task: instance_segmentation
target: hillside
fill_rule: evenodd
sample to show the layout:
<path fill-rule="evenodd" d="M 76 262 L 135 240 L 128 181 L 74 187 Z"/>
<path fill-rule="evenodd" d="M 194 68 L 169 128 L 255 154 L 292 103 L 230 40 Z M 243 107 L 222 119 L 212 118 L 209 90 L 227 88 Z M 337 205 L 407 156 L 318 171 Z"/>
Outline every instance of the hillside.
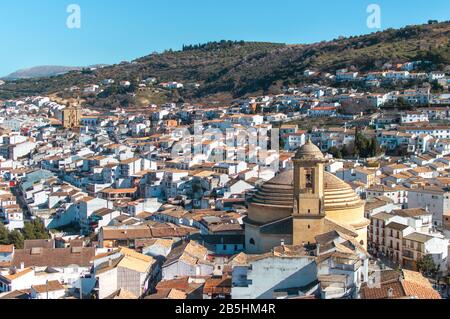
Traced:
<path fill-rule="evenodd" d="M 299 83 L 308 80 L 303 77 L 303 71 L 307 69 L 329 72 L 345 67 L 366 71 L 376 70 L 386 63 L 398 63 L 421 59 L 433 61 L 435 68 L 443 68 L 450 64 L 450 21 L 444 23 L 410 26 L 397 30 L 391 29 L 366 35 L 347 38 L 341 38 L 331 41 L 305 45 L 289 45 L 269 43 L 225 41 L 200 45 L 186 46 L 180 51 L 168 51 L 158 54 L 152 54 L 138 59 L 130 63 L 123 63 L 91 71 L 73 71 L 63 75 L 43 79 L 23 80 L 8 82 L 0 88 L 0 98 L 11 98 L 27 95 L 57 93 L 71 86 L 97 83 L 106 78 L 135 81 L 149 77 L 155 77 L 160 81 L 178 81 L 184 83 L 200 83 L 200 89 L 186 89 L 166 97 L 170 99 L 191 99 L 221 96 L 230 98 L 259 93 L 277 93 L 283 85 Z M 116 93 L 112 91 L 107 97 L 113 97 Z M 129 101 L 124 104 L 134 103 Z"/>

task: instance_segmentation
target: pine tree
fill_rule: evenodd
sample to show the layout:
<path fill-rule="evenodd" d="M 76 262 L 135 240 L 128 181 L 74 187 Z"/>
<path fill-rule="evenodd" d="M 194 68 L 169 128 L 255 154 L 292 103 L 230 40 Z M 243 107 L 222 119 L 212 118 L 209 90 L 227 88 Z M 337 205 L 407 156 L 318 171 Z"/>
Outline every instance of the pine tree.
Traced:
<path fill-rule="evenodd" d="M 34 227 L 32 222 L 26 222 L 24 225 L 23 231 L 24 237 L 25 239 L 30 240 L 36 239 L 35 234 Z"/>
<path fill-rule="evenodd" d="M 24 237 L 21 232 L 17 230 L 13 230 L 9 235 L 8 237 L 9 243 L 14 245 L 16 249 L 23 249 L 24 245 Z"/>
<path fill-rule="evenodd" d="M 0 245 L 7 245 L 11 243 L 9 243 L 9 239 L 8 237 L 9 233 L 6 227 L 0 222 Z"/>
<path fill-rule="evenodd" d="M 377 156 L 380 152 L 380 150 L 377 139 L 374 137 L 371 142 L 371 150 L 370 152 L 372 157 L 373 157 Z"/>
<path fill-rule="evenodd" d="M 49 239 L 50 237 L 48 232 L 45 227 L 44 223 L 39 219 L 37 219 L 33 221 L 34 231 L 34 237 L 37 239 Z"/>

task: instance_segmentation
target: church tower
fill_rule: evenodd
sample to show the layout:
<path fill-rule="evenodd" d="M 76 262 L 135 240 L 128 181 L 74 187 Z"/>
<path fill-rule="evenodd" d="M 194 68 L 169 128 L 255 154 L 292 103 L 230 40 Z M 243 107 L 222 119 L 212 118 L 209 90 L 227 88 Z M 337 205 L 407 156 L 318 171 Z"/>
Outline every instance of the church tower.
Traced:
<path fill-rule="evenodd" d="M 325 215 L 324 208 L 324 166 L 327 162 L 323 154 L 309 139 L 308 142 L 298 150 L 293 160 L 294 164 L 294 190 L 293 217 L 293 244 L 298 245 L 314 243 L 316 235 L 323 232 Z"/>
<path fill-rule="evenodd" d="M 70 107 L 69 103 L 66 108 L 63 109 L 62 114 L 62 122 L 63 126 L 65 129 L 74 128 L 79 128 L 81 119 L 81 114 L 80 103 L 79 98 L 78 98 L 76 103 Z"/>

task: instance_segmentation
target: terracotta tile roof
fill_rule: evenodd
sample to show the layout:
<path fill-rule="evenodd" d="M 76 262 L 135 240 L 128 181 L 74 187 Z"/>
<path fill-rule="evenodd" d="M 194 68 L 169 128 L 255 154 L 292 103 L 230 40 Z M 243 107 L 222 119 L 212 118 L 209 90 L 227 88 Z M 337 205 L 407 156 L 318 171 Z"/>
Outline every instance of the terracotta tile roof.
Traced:
<path fill-rule="evenodd" d="M 4 275 L 0 275 L 0 277 L 6 278 L 5 279 L 9 282 L 10 282 L 27 274 L 33 271 L 33 269 L 31 268 L 24 268 L 26 269 L 20 270 L 15 273 Z"/>
<path fill-rule="evenodd" d="M 106 240 L 116 240 L 133 239 L 152 238 L 152 234 L 150 228 L 145 226 L 144 227 L 139 227 L 116 228 L 104 227 L 102 228 L 103 234 L 103 238 Z"/>
<path fill-rule="evenodd" d="M 32 289 L 38 293 L 43 293 L 55 291 L 64 290 L 64 288 L 60 282 L 56 280 L 52 281 L 50 281 L 46 284 L 42 285 L 35 285 L 31 286 Z"/>
<path fill-rule="evenodd" d="M 242 232 L 244 231 L 242 226 L 241 225 L 237 223 L 233 224 L 227 223 L 221 223 L 223 224 L 214 225 L 210 226 L 210 230 L 212 233 L 219 232 L 225 232 L 229 231 L 236 232 Z"/>
<path fill-rule="evenodd" d="M 191 241 L 191 242 L 187 243 L 183 243 L 173 248 L 169 255 L 167 257 L 163 267 L 166 267 L 180 260 L 187 264 L 194 265 L 198 264 L 200 262 L 205 262 L 208 251 L 205 247 L 201 246 L 201 245 Z"/>
<path fill-rule="evenodd" d="M 1 299 L 30 299 L 31 290 L 27 289 L 25 290 L 18 290 L 10 292 L 6 294 L 2 294 L 2 295 L 0 298 Z"/>
<path fill-rule="evenodd" d="M 173 246 L 174 242 L 174 240 L 172 239 L 152 238 L 153 239 L 140 239 L 135 241 L 135 246 L 138 247 L 142 247 L 159 246 L 167 248 L 171 248 Z"/>
<path fill-rule="evenodd" d="M 145 297 L 145 299 L 149 299 L 160 300 L 165 299 L 178 300 L 182 300 L 187 299 L 187 294 L 181 290 L 177 289 L 173 289 L 163 288 L 164 289 L 159 289 L 156 293 Z"/>
<path fill-rule="evenodd" d="M 384 299 L 407 298 L 430 299 L 441 299 L 439 293 L 433 289 L 429 281 L 424 277 L 420 273 L 406 270 L 402 270 L 401 272 L 393 271 L 383 271 L 381 274 L 381 285 L 378 287 L 369 287 L 366 285 L 361 288 L 361 295 L 362 299 Z"/>
<path fill-rule="evenodd" d="M 409 227 L 410 226 L 406 225 L 394 222 L 392 222 L 388 224 L 384 227 L 400 231 L 402 231 Z"/>
<path fill-rule="evenodd" d="M 176 289 L 172 289 L 167 296 L 167 299 L 178 300 L 188 299 L 187 298 L 187 294 L 184 292 L 180 290 Z"/>
<path fill-rule="evenodd" d="M 232 279 L 229 277 L 223 276 L 225 277 L 219 278 L 211 278 L 207 280 L 206 281 L 203 290 L 205 294 L 231 294 Z"/>
<path fill-rule="evenodd" d="M 25 267 L 66 267 L 70 265 L 77 265 L 81 267 L 89 267 L 94 259 L 95 253 L 95 248 L 90 247 L 88 248 L 75 247 L 71 248 L 62 248 L 58 249 L 38 248 L 14 250 L 15 251 L 12 263 L 13 266 L 19 267 L 23 261 Z"/>
<path fill-rule="evenodd" d="M 88 202 L 94 200 L 95 198 L 88 196 L 84 197 L 79 201 L 82 202 Z"/>
<path fill-rule="evenodd" d="M 128 300 L 137 299 L 139 298 L 132 293 L 127 290 L 123 289 L 120 289 L 104 299 L 111 299 L 124 300 Z"/>
<path fill-rule="evenodd" d="M 117 266 L 133 270 L 137 272 L 143 273 L 147 273 L 152 265 L 157 261 L 153 258 L 136 252 L 136 251 L 126 248 L 120 248 L 120 252 L 124 255 L 124 258 L 119 262 Z"/>
<path fill-rule="evenodd" d="M 433 237 L 428 235 L 416 232 L 414 232 L 404 237 L 404 239 L 405 239 L 422 243 L 424 243 L 432 239 L 433 239 Z"/>
<path fill-rule="evenodd" d="M 412 208 L 408 209 L 395 210 L 392 212 L 395 216 L 396 215 L 404 217 L 415 217 L 427 215 L 432 215 L 432 213 L 431 212 L 427 212 L 425 209 L 421 208 Z"/>
<path fill-rule="evenodd" d="M 101 209 L 94 211 L 93 214 L 94 214 L 101 217 L 105 216 L 113 212 L 114 212 L 114 210 L 107 208 L 101 208 Z"/>
<path fill-rule="evenodd" d="M 382 284 L 378 287 L 370 288 L 366 286 L 366 287 L 361 288 L 361 299 L 380 299 L 397 298 L 401 298 L 406 296 L 406 295 L 400 282 L 394 282 Z M 389 291 L 391 292 L 391 296 L 389 298 Z"/>
<path fill-rule="evenodd" d="M 232 257 L 233 258 L 229 261 L 234 265 L 247 265 L 248 263 L 248 255 L 243 252 L 242 252 Z"/>
<path fill-rule="evenodd" d="M 125 256 L 121 255 L 117 258 L 113 259 L 111 258 L 97 266 L 96 270 L 95 271 L 95 275 L 98 276 L 111 270 L 115 269 L 124 257 Z"/>
<path fill-rule="evenodd" d="M 441 297 L 439 293 L 432 288 L 430 284 L 428 284 L 429 286 L 430 287 L 424 286 L 415 282 L 404 280 L 402 281 L 401 281 L 404 291 L 407 296 L 416 297 L 419 299 L 441 299 Z"/>
<path fill-rule="evenodd" d="M 407 270 L 402 270 L 403 276 L 406 281 L 421 285 L 422 286 L 430 288 L 432 288 L 430 283 L 421 273 L 413 271 Z"/>
<path fill-rule="evenodd" d="M 14 249 L 14 245 L 0 245 L 0 253 L 12 253 Z"/>
<path fill-rule="evenodd" d="M 39 240 L 25 240 L 24 243 L 24 249 L 31 249 L 36 247 L 49 248 L 51 249 L 55 247 L 55 245 L 54 240 L 43 240 L 37 239 Z"/>
<path fill-rule="evenodd" d="M 187 227 L 181 227 L 173 225 L 158 223 L 154 223 L 147 225 L 132 226 L 124 227 L 102 227 L 103 236 L 104 240 L 118 240 L 133 239 L 162 238 L 181 237 L 185 237 L 190 234 L 198 232 L 198 229 Z"/>
<path fill-rule="evenodd" d="M 102 190 L 101 193 L 110 194 L 132 194 L 136 193 L 137 189 L 138 188 L 120 189 L 116 189 L 109 188 Z"/>
<path fill-rule="evenodd" d="M 109 252 L 98 254 L 94 257 L 94 260 L 102 259 L 102 258 L 114 255 L 117 253 L 117 250 L 114 250 Z"/>
<path fill-rule="evenodd" d="M 138 214 L 137 213 L 136 218 L 142 219 L 146 219 L 150 218 L 153 214 L 149 212 L 142 212 Z"/>
<path fill-rule="evenodd" d="M 156 290 L 158 291 L 166 289 L 176 289 L 184 292 L 187 294 L 189 294 L 198 289 L 204 285 L 203 283 L 193 283 L 189 282 L 189 277 L 182 277 L 184 278 L 179 278 L 171 280 L 166 281 L 162 281 L 157 285 Z"/>
<path fill-rule="evenodd" d="M 152 237 L 157 238 L 179 237 L 185 237 L 193 233 L 199 232 L 198 231 L 198 230 L 182 227 L 175 227 L 173 228 L 169 227 L 161 228 L 153 228 L 151 229 Z"/>

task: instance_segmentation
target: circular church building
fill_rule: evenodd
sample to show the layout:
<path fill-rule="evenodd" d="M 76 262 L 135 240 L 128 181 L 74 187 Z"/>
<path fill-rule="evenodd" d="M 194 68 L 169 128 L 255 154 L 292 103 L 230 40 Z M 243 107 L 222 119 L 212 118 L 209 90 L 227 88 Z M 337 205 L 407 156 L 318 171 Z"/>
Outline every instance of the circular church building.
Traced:
<path fill-rule="evenodd" d="M 369 222 L 364 216 L 364 203 L 348 184 L 335 176 L 324 171 L 324 166 L 327 162 L 319 148 L 309 141 L 298 150 L 294 158 L 294 170 L 283 172 L 261 186 L 249 204 L 245 233 L 246 241 L 246 249 L 248 253 L 265 253 L 281 243 L 298 245 L 314 243 L 315 236 L 334 230 L 355 237 L 365 248 L 367 244 L 367 229 Z"/>

